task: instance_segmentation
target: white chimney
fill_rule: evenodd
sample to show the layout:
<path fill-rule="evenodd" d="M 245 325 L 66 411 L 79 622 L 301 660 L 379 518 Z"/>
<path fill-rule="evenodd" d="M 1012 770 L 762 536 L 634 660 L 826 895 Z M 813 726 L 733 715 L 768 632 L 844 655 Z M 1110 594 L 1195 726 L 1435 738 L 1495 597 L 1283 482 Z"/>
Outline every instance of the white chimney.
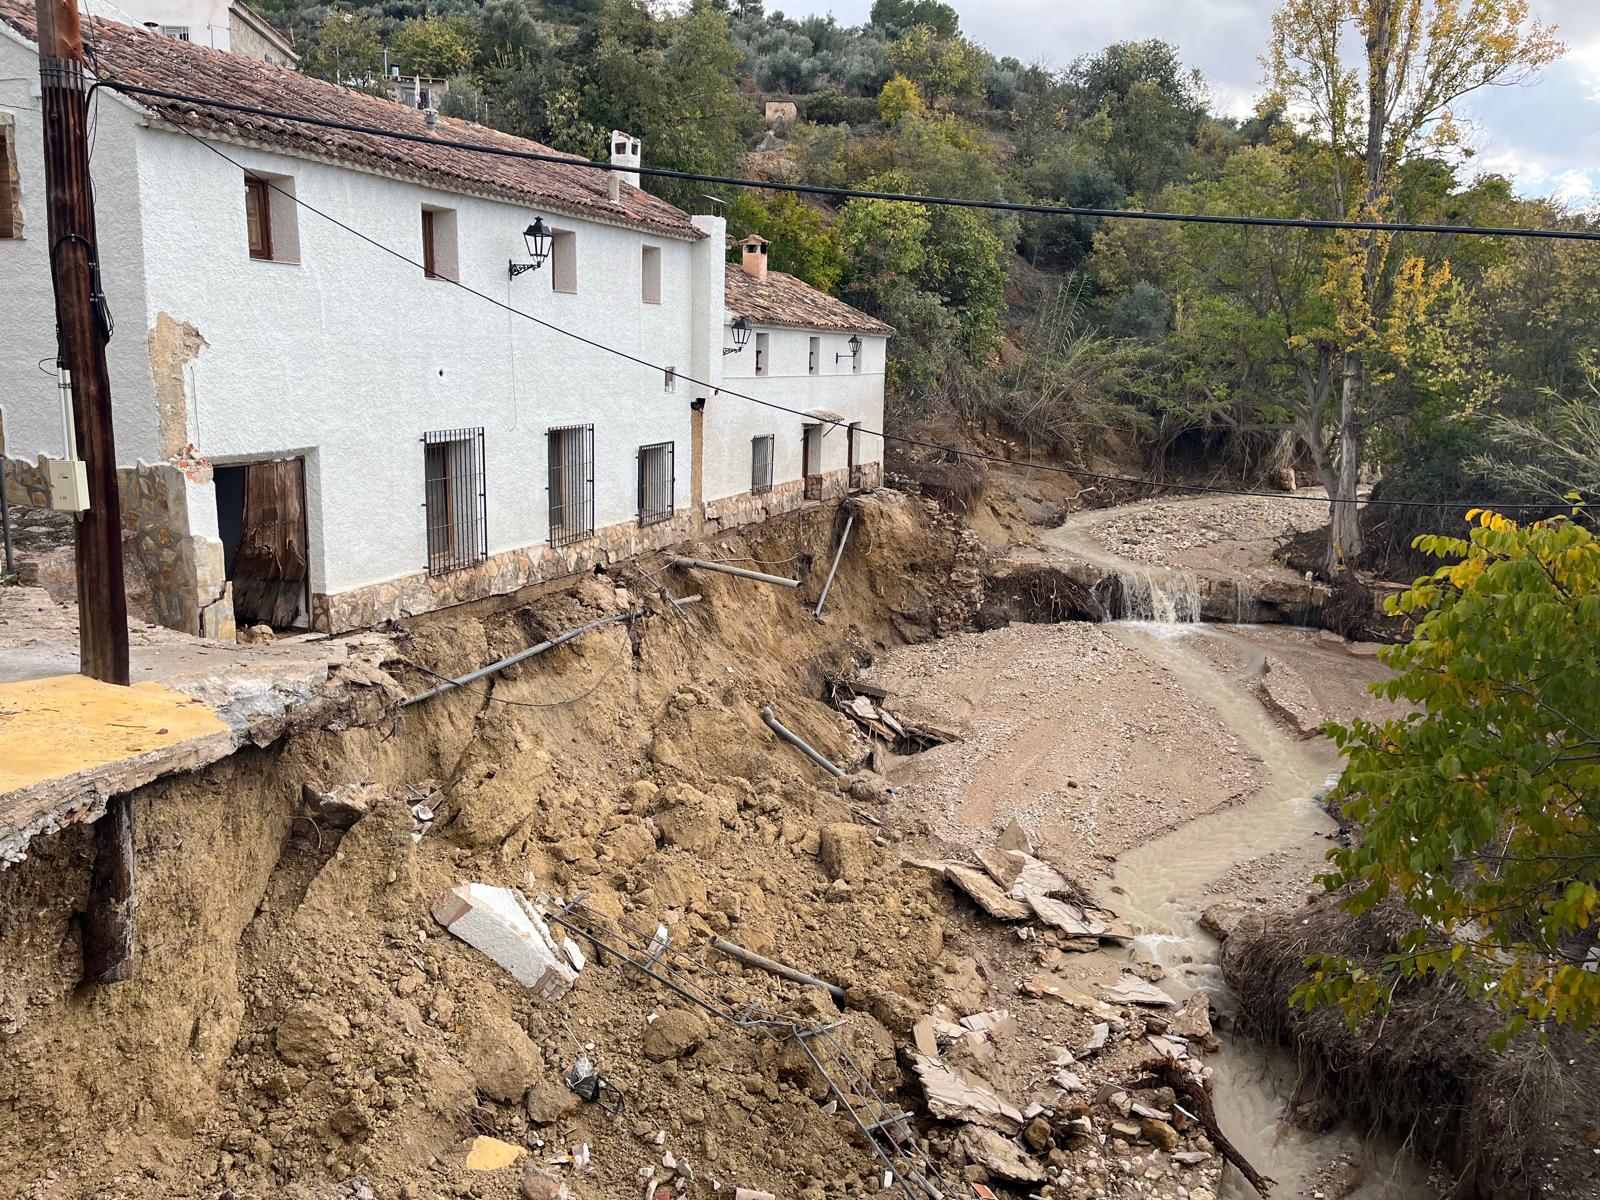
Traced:
<path fill-rule="evenodd" d="M 762 282 L 766 282 L 768 271 L 768 250 L 770 243 L 759 235 L 752 233 L 740 243 L 742 254 L 742 267 L 745 273 Z"/>
<path fill-rule="evenodd" d="M 614 173 L 617 178 L 635 188 L 639 187 L 640 179 L 637 169 L 641 164 L 641 142 L 639 138 L 621 131 L 612 130 L 610 137 L 610 161 L 613 167 L 623 169 Z"/>

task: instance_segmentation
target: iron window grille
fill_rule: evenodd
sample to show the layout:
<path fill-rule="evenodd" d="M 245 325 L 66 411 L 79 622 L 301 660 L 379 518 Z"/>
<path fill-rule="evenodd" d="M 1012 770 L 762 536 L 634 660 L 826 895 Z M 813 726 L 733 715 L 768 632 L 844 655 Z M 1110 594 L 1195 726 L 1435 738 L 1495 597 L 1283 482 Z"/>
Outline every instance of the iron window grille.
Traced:
<path fill-rule="evenodd" d="M 754 437 L 752 443 L 752 492 L 758 494 L 770 490 L 773 480 L 774 434 Z"/>
<path fill-rule="evenodd" d="M 670 519 L 674 513 L 675 477 L 675 447 L 673 442 L 661 442 L 640 447 L 638 454 L 638 509 L 640 526 L 647 526 Z"/>
<path fill-rule="evenodd" d="M 429 575 L 438 575 L 470 567 L 487 559 L 486 498 L 483 427 L 426 432 L 423 437 L 425 465 L 425 513 Z"/>
<path fill-rule="evenodd" d="M 551 546 L 560 547 L 588 539 L 594 535 L 595 502 L 594 477 L 594 428 L 591 423 L 550 429 L 547 434 L 548 484 Z"/>

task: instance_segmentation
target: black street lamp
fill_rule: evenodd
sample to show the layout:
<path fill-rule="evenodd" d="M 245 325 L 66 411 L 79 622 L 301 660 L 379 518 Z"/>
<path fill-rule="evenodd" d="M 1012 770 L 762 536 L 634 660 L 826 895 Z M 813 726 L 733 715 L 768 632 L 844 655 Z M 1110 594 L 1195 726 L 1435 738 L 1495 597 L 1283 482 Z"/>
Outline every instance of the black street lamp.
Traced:
<path fill-rule="evenodd" d="M 724 356 L 740 352 L 748 343 L 751 333 L 751 327 L 743 316 L 739 316 L 734 322 L 731 327 L 734 346 L 730 348 L 725 347 L 722 352 Z"/>
<path fill-rule="evenodd" d="M 523 234 L 528 253 L 532 261 L 523 264 L 511 259 L 509 263 L 509 277 L 513 279 L 527 271 L 536 270 L 543 265 L 549 255 L 552 237 L 541 216 L 536 217 Z"/>
<path fill-rule="evenodd" d="M 836 363 L 847 356 L 853 360 L 859 358 L 863 343 L 859 336 L 853 335 L 848 341 L 849 351 L 848 355 L 836 353 Z"/>

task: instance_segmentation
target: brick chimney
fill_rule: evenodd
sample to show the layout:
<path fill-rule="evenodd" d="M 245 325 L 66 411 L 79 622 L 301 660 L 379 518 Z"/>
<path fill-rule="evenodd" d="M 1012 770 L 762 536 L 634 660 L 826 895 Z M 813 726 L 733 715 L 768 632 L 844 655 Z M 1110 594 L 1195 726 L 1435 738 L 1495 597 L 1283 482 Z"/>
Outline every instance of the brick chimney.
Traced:
<path fill-rule="evenodd" d="M 641 164 L 642 148 L 640 139 L 623 131 L 613 130 L 610 135 L 610 163 L 615 168 L 621 168 L 612 173 L 612 177 L 635 188 L 639 188 L 640 178 L 637 169 Z"/>
<path fill-rule="evenodd" d="M 766 281 L 768 273 L 768 250 L 770 242 L 756 234 L 750 234 L 740 243 L 742 254 L 742 267 L 745 273 L 762 282 Z"/>

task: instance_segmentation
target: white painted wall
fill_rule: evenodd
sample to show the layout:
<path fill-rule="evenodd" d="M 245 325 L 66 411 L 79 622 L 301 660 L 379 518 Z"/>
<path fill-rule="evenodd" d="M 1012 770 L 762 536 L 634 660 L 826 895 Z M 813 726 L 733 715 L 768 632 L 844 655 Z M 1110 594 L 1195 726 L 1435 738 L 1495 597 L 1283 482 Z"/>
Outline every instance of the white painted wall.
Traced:
<path fill-rule="evenodd" d="M 147 219 L 149 309 L 196 326 L 208 344 L 192 367 L 191 437 L 213 463 L 308 451 L 308 509 L 321 516 L 311 531 L 314 592 L 334 593 L 414 573 L 426 566 L 421 435 L 429 430 L 484 426 L 490 554 L 547 541 L 546 432 L 552 425 L 595 424 L 596 527 L 636 518 L 635 452 L 641 444 L 673 440 L 678 461 L 676 505 L 689 502 L 689 386 L 665 392 L 662 374 L 557 334 L 421 272 L 305 209 L 297 209 L 299 262 L 263 262 L 247 256 L 242 171 L 183 134 L 152 132 L 142 140 L 138 182 Z M 225 153 L 252 170 L 293 178 L 295 196 L 420 262 L 422 204 L 456 209 L 460 281 L 537 317 L 656 363 L 688 368 L 692 360 L 691 243 L 544 213 L 548 222 L 576 233 L 579 290 L 573 295 L 552 292 L 550 265 L 508 281 L 507 260 L 526 257 L 521 236 L 533 210 L 278 154 L 229 146 Z M 662 305 L 640 304 L 641 245 L 662 249 Z M 191 509 L 214 508 L 214 499 L 192 494 Z"/>
<path fill-rule="evenodd" d="M 854 373 L 848 354 L 849 334 L 756 326 L 745 349 L 724 359 L 723 387 L 794 410 L 823 409 L 838 413 L 845 422 L 860 422 L 865 430 L 882 430 L 886 338 L 864 335 L 860 371 Z M 748 491 L 751 484 L 751 442 L 755 436 L 774 434 L 773 484 L 800 479 L 802 468 L 802 427 L 809 419 L 725 394 L 713 397 L 706 406 L 705 499 L 709 501 Z M 847 462 L 846 431 L 829 426 L 823 436 L 822 472 L 843 470 Z M 882 461 L 882 438 L 863 434 L 858 441 L 858 462 Z M 755 376 L 755 340 L 760 332 L 768 336 L 769 362 L 765 376 Z M 809 338 L 821 338 L 821 353 L 816 376 L 809 373 Z M 835 363 L 835 354 L 847 356 Z M 732 346 L 731 332 L 725 344 Z"/>
<path fill-rule="evenodd" d="M 706 239 L 692 242 L 545 212 L 546 221 L 577 236 L 578 292 L 554 293 L 551 266 L 508 280 L 507 261 L 525 257 L 521 231 L 537 210 L 273 152 L 219 143 L 237 167 L 186 134 L 149 127 L 128 103 L 101 92 L 94 164 L 105 285 L 118 325 L 109 349 L 119 465 L 162 461 L 148 341 L 159 313 L 196 328 L 206 344 L 185 371 L 187 435 L 201 457 L 217 464 L 304 454 L 313 592 L 331 594 L 416 574 L 426 568 L 422 435 L 429 430 L 484 426 L 490 554 L 548 541 L 546 431 L 554 425 L 595 425 L 596 528 L 637 519 L 637 447 L 659 441 L 675 442 L 677 508 L 691 504 L 691 401 L 706 395 L 704 497 L 713 500 L 749 489 L 751 436 L 776 433 L 775 483 L 800 477 L 800 418 L 714 392 L 723 385 L 799 409 L 822 406 L 881 429 L 884 338 L 866 337 L 861 373 L 834 359 L 849 335 L 825 333 L 820 375 L 806 374 L 807 332 L 772 329 L 770 374 L 753 379 L 753 348 L 725 358 L 724 226 L 720 218 L 695 218 Z M 0 392 L 11 457 L 62 454 L 54 375 L 37 369 L 55 353 L 46 241 L 36 56 L 8 27 L 0 28 L 0 112 L 15 113 L 26 236 L 0 243 Z M 279 201 L 278 245 L 297 243 L 297 262 L 261 262 L 248 257 L 243 168 L 292 179 L 296 196 L 421 263 L 421 206 L 455 210 L 461 282 L 555 325 L 706 382 L 665 390 L 662 373 L 563 337 L 422 272 L 304 208 Z M 215 488 L 191 482 L 188 499 L 191 532 L 216 538 Z M 641 246 L 660 247 L 662 304 L 641 302 Z M 845 436 L 838 430 L 824 438 L 824 470 L 845 466 Z M 863 438 L 862 462 L 882 456 L 878 439 Z"/>
<path fill-rule="evenodd" d="M 152 22 L 161 26 L 183 26 L 189 29 L 189 40 L 196 44 L 223 51 L 231 51 L 230 0 L 115 0 L 118 10 L 109 18 L 138 26 Z M 97 15 L 104 15 L 91 5 Z"/>
<path fill-rule="evenodd" d="M 22 239 L 0 239 L 0 410 L 4 411 L 8 457 L 33 461 L 40 453 L 59 458 L 64 452 L 54 362 L 57 350 L 49 266 L 37 53 L 7 26 L 0 23 L 0 112 L 13 117 L 24 224 Z M 101 91 L 98 96 L 98 129 L 91 166 L 100 218 L 98 228 L 103 282 L 116 327 L 107 352 L 113 388 L 114 439 L 122 462 L 152 461 L 160 454 L 147 342 L 150 319 L 144 305 L 144 260 L 135 141 L 136 113 L 113 93 Z"/>

